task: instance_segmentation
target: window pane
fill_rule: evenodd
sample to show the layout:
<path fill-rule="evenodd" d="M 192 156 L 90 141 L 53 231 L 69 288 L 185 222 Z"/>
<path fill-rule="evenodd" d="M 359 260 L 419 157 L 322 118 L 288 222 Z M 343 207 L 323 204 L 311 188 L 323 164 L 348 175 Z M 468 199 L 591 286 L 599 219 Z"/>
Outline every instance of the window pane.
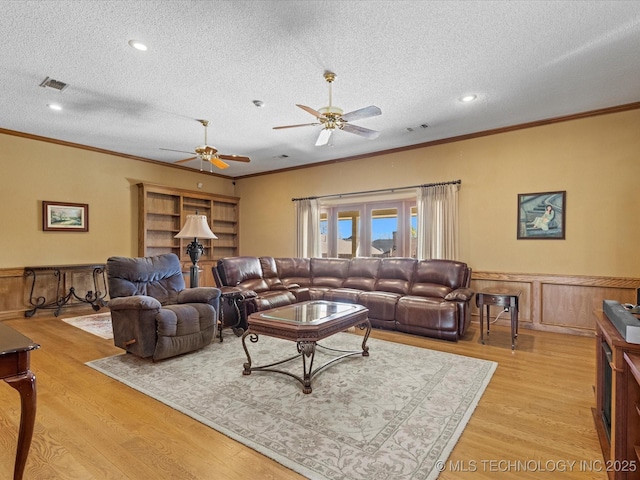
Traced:
<path fill-rule="evenodd" d="M 338 258 L 354 258 L 357 254 L 360 216 L 358 211 L 340 211 L 338 214 Z"/>
<path fill-rule="evenodd" d="M 410 219 L 410 256 L 413 258 L 417 258 L 417 206 L 412 206 L 410 212 L 411 212 Z"/>
<path fill-rule="evenodd" d="M 321 252 L 321 256 L 325 258 L 328 257 L 328 253 L 329 249 L 328 244 L 328 214 L 325 212 L 320 213 L 320 234 Z"/>
<path fill-rule="evenodd" d="M 397 242 L 398 220 L 398 210 L 393 207 L 388 209 L 372 210 L 371 215 L 371 255 L 375 257 L 390 257 L 397 256 Z"/>

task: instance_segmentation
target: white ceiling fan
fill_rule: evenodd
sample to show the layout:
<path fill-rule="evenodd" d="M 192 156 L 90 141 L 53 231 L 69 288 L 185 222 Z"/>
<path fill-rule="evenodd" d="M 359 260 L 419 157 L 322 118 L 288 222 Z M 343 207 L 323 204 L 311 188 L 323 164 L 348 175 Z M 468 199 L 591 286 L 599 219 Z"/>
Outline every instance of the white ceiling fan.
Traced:
<path fill-rule="evenodd" d="M 180 150 L 175 150 L 163 148 L 161 150 L 191 154 L 195 152 L 196 156 L 195 156 L 173 162 L 177 164 L 186 163 L 197 158 L 201 159 L 201 166 L 200 170 L 202 170 L 202 162 L 208 162 L 220 169 L 225 169 L 230 166 L 223 160 L 231 161 L 250 162 L 250 158 L 245 156 L 233 155 L 227 155 L 219 154 L 217 149 L 207 143 L 207 132 L 209 121 L 207 120 L 197 119 L 205 128 L 204 140 L 204 144 L 196 147 L 193 152 L 189 152 Z"/>
<path fill-rule="evenodd" d="M 316 110 L 302 104 L 295 104 L 300 108 L 315 116 L 319 122 L 273 127 L 275 129 L 282 129 L 316 125 L 321 125 L 322 128 L 315 144 L 317 146 L 327 145 L 332 133 L 336 128 L 351 133 L 370 139 L 374 139 L 378 136 L 380 132 L 349 123 L 352 121 L 371 117 L 381 115 L 381 111 L 379 107 L 373 105 L 344 114 L 342 109 L 332 104 L 332 84 L 336 77 L 336 73 L 326 71 L 323 76 L 329 85 L 329 105 Z"/>

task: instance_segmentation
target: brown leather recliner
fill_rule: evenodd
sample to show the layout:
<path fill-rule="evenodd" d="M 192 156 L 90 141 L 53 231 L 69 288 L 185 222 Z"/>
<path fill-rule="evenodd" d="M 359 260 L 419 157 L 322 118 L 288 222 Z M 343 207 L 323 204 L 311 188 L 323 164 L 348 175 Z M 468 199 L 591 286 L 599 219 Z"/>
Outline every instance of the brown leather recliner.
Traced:
<path fill-rule="evenodd" d="M 106 266 L 110 297 L 108 305 L 111 311 L 115 345 L 143 358 L 152 357 L 154 361 L 193 351 L 210 344 L 217 331 L 220 290 L 214 287 L 186 288 L 180 262 L 175 253 L 139 258 L 117 257 L 109 257 Z"/>

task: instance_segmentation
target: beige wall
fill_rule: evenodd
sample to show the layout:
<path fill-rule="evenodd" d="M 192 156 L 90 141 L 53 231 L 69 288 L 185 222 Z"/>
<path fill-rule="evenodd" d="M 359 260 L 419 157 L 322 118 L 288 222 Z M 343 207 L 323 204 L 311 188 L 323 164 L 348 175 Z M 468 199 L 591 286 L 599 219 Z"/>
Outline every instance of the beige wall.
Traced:
<path fill-rule="evenodd" d="M 1 229 L 0 268 L 63 264 L 104 262 L 109 255 L 137 255 L 137 215 L 136 184 L 140 182 L 157 183 L 197 191 L 196 183 L 203 182 L 203 191 L 241 197 L 240 232 L 242 255 L 295 256 L 294 208 L 290 198 L 404 186 L 462 178 L 460 194 L 461 234 L 461 258 L 478 271 L 638 277 L 640 273 L 640 109 L 523 130 L 359 160 L 237 180 L 235 189 L 230 180 L 55 144 L 0 134 Z M 566 240 L 516 240 L 517 193 L 567 190 Z M 41 200 L 89 203 L 90 231 L 86 233 L 42 232 Z"/>
<path fill-rule="evenodd" d="M 204 183 L 201 191 L 229 195 L 236 194 L 231 180 L 135 160 L 8 135 L 0 133 L 0 226 L 0 268 L 65 264 L 102 263 L 111 255 L 137 256 L 137 183 L 143 182 L 160 184 L 198 191 L 197 182 Z M 46 232 L 42 230 L 42 200 L 89 204 L 89 233 Z"/>
<path fill-rule="evenodd" d="M 461 258 L 478 271 L 633 277 L 640 277 L 640 110 L 624 112 L 565 122 L 354 161 L 238 180 L 236 194 L 241 197 L 241 253 L 245 255 L 294 256 L 295 252 L 294 209 L 291 198 L 386 188 L 461 179 L 460 202 Z M 566 240 L 517 240 L 517 194 L 542 192 L 566 189 Z"/>

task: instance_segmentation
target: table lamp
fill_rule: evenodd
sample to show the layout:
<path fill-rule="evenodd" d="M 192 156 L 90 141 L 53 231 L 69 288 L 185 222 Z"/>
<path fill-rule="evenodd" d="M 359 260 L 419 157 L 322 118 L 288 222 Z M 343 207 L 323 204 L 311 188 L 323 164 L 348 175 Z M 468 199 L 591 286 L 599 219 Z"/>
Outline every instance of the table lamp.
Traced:
<path fill-rule="evenodd" d="M 190 268 L 190 287 L 199 287 L 199 271 L 197 263 L 204 251 L 204 246 L 198 242 L 198 238 L 217 239 L 217 236 L 213 233 L 209 227 L 206 215 L 187 215 L 185 224 L 179 233 L 174 238 L 193 238 L 193 241 L 188 244 L 186 251 L 190 257 L 193 264 Z"/>

